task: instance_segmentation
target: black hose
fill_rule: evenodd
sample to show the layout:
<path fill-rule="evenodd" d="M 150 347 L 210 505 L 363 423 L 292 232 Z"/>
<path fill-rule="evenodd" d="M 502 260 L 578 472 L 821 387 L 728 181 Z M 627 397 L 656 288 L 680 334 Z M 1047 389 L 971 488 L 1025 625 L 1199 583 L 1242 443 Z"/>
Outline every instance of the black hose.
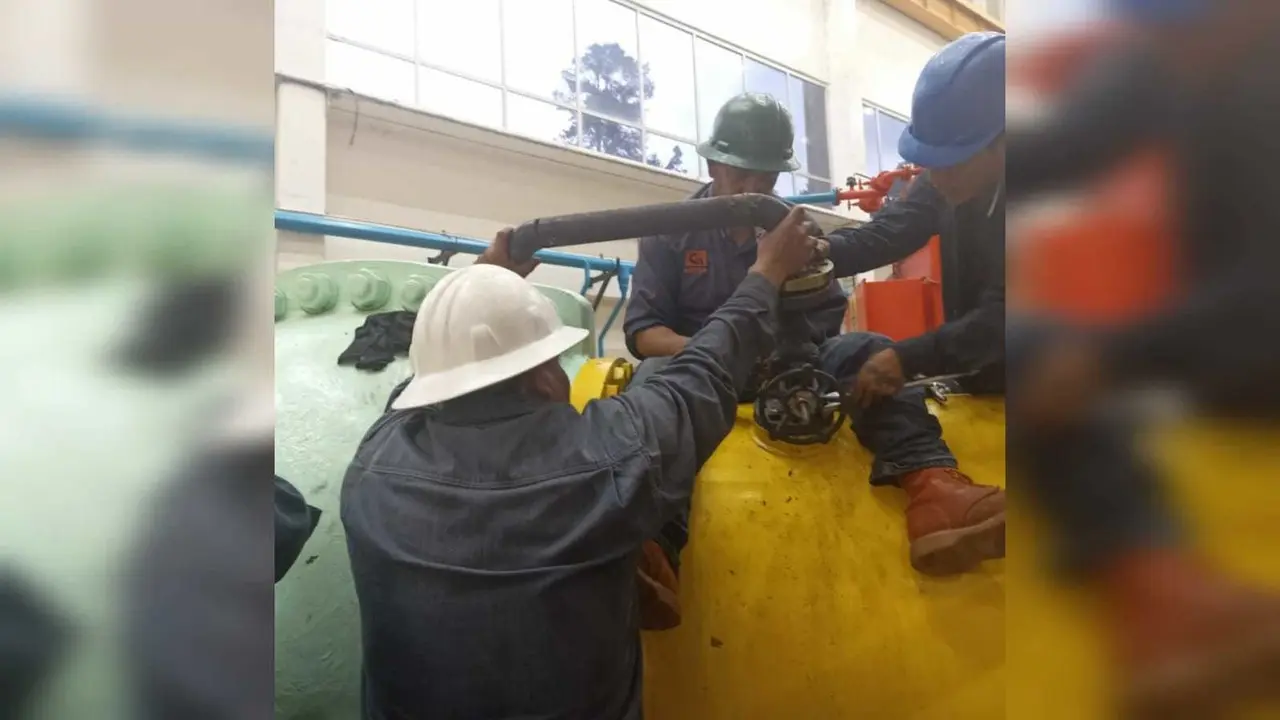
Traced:
<path fill-rule="evenodd" d="M 538 250 L 614 240 L 738 227 L 757 227 L 770 231 L 787 216 L 791 206 L 779 198 L 762 194 L 737 195 L 543 218 L 526 222 L 515 229 L 509 243 L 513 261 L 523 262 L 531 258 Z"/>

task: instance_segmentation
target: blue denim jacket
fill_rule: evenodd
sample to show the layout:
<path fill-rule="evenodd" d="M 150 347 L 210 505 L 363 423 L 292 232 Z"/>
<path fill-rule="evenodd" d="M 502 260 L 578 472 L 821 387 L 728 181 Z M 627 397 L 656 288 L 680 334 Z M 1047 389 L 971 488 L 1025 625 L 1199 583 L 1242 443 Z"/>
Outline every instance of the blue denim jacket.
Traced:
<path fill-rule="evenodd" d="M 637 719 L 641 717 L 641 664 L 635 574 L 640 545 L 655 534 L 672 510 L 688 502 L 695 474 L 733 426 L 740 392 L 757 357 L 767 351 L 776 290 L 759 275 L 751 275 L 666 369 L 613 398 L 594 401 L 580 414 L 570 406 L 507 393 L 483 391 L 431 409 L 387 413 L 367 433 L 343 481 L 341 510 L 362 618 L 365 718 L 447 718 L 463 720 Z"/>

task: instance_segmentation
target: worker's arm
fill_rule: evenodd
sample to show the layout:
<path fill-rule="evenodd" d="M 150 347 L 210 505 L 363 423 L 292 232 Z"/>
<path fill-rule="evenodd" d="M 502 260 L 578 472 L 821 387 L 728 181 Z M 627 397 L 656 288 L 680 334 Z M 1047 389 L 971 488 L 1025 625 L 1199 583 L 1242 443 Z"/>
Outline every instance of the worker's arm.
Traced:
<path fill-rule="evenodd" d="M 753 271 L 667 366 L 611 400 L 624 406 L 623 414 L 634 425 L 650 455 L 659 487 L 676 495 L 688 495 L 694 475 L 732 428 L 736 415 L 739 396 L 743 393 L 757 359 L 772 348 L 770 325 L 777 299 L 777 287 L 786 276 L 770 278 Z"/>
<path fill-rule="evenodd" d="M 1085 181 L 1111 167 L 1147 141 L 1162 137 L 1173 112 L 1170 106 L 1170 84 L 1156 59 L 1141 48 L 1127 48 L 1109 54 L 1098 60 L 1054 107 L 1047 117 L 1024 128 L 1011 127 L 1006 133 L 1006 185 L 1008 196 L 1015 200 Z"/>
<path fill-rule="evenodd" d="M 903 198 L 891 202 L 870 221 L 855 227 L 840 228 L 829 234 L 830 256 L 837 277 L 851 277 L 859 273 L 866 272 L 903 260 L 924 247 L 939 231 L 940 220 L 946 209 L 945 200 L 929 181 L 926 174 L 911 184 Z"/>
<path fill-rule="evenodd" d="M 1192 289 L 1186 298 L 1162 312 L 1135 325 L 1117 330 L 1105 337 L 1102 353 L 1106 373 L 1116 382 L 1133 380 L 1182 382 L 1193 388 L 1210 389 L 1235 382 L 1237 378 L 1256 377 L 1266 383 L 1280 364 L 1280 326 L 1275 309 L 1280 306 L 1280 284 L 1267 274 L 1276 262 L 1273 251 L 1271 260 L 1256 264 L 1248 263 L 1208 284 Z M 1239 340 L 1225 344 L 1215 342 L 1211 338 L 1235 338 Z"/>
<path fill-rule="evenodd" d="M 655 374 L 613 398 L 589 403 L 585 412 L 593 424 L 605 424 L 624 437 L 637 438 L 649 469 L 645 479 L 654 492 L 642 494 L 657 501 L 641 529 L 654 533 L 671 508 L 686 505 L 692 493 L 694 476 L 731 430 L 737 414 L 738 398 L 745 390 L 757 359 L 772 348 L 771 328 L 778 298 L 777 289 L 787 277 L 809 264 L 815 243 L 806 231 L 806 216 L 802 208 L 793 208 L 785 220 L 758 241 L 756 263 L 732 296 L 710 317 L 679 354 Z"/>
<path fill-rule="evenodd" d="M 624 333 L 628 350 L 638 359 L 674 356 L 684 348 L 689 339 L 678 334 L 669 327 L 678 311 L 679 282 L 683 268 L 667 240 L 658 236 L 640 239 L 638 258 L 632 278 L 632 295 L 628 304 L 624 324 Z"/>
<path fill-rule="evenodd" d="M 973 373 L 1002 360 L 1004 356 L 1005 340 L 1005 286 L 1001 284 L 984 291 L 978 306 L 960 318 L 944 324 L 930 332 L 895 344 L 894 348 L 902 368 L 902 375 L 908 380 L 915 377 Z"/>

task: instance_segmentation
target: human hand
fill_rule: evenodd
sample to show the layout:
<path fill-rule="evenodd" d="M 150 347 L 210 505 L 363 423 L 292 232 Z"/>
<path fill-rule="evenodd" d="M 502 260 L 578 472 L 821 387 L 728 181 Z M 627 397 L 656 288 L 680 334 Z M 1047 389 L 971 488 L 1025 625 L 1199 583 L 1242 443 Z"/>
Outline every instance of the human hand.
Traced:
<path fill-rule="evenodd" d="M 761 237 L 757 244 L 757 259 L 751 270 L 759 273 L 769 279 L 774 285 L 779 286 L 789 277 L 798 273 L 810 263 L 817 241 L 807 233 L 807 216 L 803 208 L 798 206 L 792 208 L 786 217 L 773 229 Z"/>
<path fill-rule="evenodd" d="M 493 243 L 476 259 L 476 264 L 490 264 L 503 267 L 525 277 L 537 267 L 540 262 L 533 260 L 519 264 L 514 263 L 510 255 L 510 239 L 513 229 L 505 228 L 496 234 Z"/>
<path fill-rule="evenodd" d="M 880 351 L 870 357 L 860 369 L 854 383 L 853 394 L 855 403 L 860 407 L 865 409 L 881 398 L 892 396 L 901 390 L 905 383 L 905 379 L 901 362 L 895 350 L 889 348 Z"/>
<path fill-rule="evenodd" d="M 1040 427 L 1058 427 L 1077 421 L 1099 400 L 1105 384 L 1104 371 L 1100 355 L 1094 346 L 1086 342 L 1075 340 L 1062 342 L 1052 346 L 1030 368 L 1025 384 L 1015 392 L 1014 399 L 1023 409 L 1027 420 Z"/>

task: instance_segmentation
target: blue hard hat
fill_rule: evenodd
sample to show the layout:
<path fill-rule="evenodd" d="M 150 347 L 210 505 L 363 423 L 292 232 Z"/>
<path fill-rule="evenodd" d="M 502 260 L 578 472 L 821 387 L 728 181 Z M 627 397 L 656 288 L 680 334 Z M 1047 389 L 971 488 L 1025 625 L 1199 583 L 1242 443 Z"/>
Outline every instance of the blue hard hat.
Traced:
<path fill-rule="evenodd" d="M 1005 130 L 1006 37 L 1000 32 L 969 33 L 947 45 L 927 63 L 918 80 L 913 94 L 911 122 L 899 138 L 899 154 L 905 161 L 927 168 L 942 168 L 957 165 L 969 159 L 992 143 Z"/>
<path fill-rule="evenodd" d="M 1213 0 L 1110 0 L 1110 5 L 1113 12 L 1122 20 L 1139 24 L 1158 25 L 1171 25 L 1202 20 L 1213 8 Z"/>

